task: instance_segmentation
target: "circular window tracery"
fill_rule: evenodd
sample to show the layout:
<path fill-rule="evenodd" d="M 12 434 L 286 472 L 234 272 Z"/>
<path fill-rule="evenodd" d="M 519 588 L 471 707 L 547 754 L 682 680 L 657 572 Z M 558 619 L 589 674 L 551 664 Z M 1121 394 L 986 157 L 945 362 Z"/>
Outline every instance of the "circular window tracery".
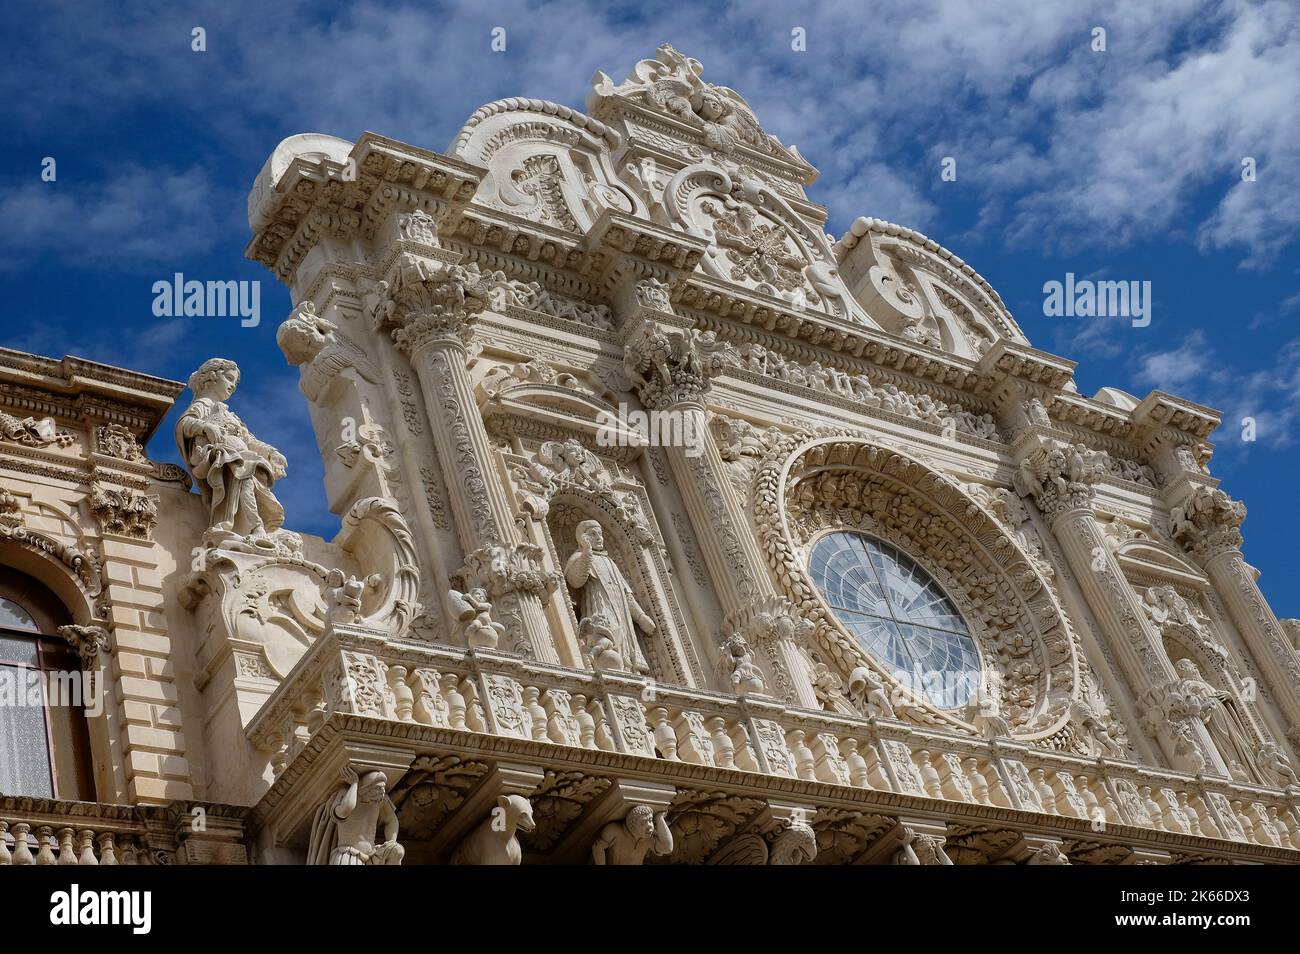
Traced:
<path fill-rule="evenodd" d="M 982 673 L 978 651 L 966 623 L 936 582 L 918 565 L 894 546 L 859 532 L 836 531 L 820 539 L 813 549 L 809 565 L 811 578 L 839 621 L 875 659 L 891 670 L 899 681 L 944 710 L 965 706 L 981 685 Z"/>

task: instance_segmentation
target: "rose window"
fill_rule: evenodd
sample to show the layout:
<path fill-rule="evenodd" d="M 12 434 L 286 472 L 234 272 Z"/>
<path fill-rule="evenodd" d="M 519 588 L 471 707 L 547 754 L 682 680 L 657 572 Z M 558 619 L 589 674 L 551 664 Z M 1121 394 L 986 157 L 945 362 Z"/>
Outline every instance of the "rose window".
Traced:
<path fill-rule="evenodd" d="M 981 670 L 978 652 L 967 625 L 940 587 L 925 571 L 895 547 L 858 532 L 835 532 L 821 539 L 814 547 L 810 562 L 810 575 L 837 619 L 878 662 L 893 672 L 899 682 L 940 708 L 951 709 L 965 705 L 981 686 Z"/>

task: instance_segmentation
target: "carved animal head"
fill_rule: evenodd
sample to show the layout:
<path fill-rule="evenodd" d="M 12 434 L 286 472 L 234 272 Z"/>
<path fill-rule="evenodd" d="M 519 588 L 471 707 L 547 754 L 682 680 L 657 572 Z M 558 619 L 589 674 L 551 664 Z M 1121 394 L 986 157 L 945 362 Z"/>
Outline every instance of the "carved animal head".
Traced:
<path fill-rule="evenodd" d="M 536 829 L 531 802 L 525 797 L 518 795 L 503 795 L 498 797 L 497 802 L 499 813 L 493 813 L 504 821 L 504 829 L 494 821 L 494 830 L 504 830 L 507 834 L 507 838 L 512 837 L 517 829 L 526 832 L 530 832 Z"/>

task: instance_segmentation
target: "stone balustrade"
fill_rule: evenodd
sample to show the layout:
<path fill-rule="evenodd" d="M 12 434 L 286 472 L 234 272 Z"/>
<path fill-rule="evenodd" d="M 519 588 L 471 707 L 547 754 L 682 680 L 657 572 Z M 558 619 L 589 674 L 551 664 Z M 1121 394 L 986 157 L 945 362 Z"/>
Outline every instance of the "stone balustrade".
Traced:
<path fill-rule="evenodd" d="M 185 801 L 166 806 L 129 806 L 16 796 L 0 797 L 0 865 L 143 865 L 185 863 L 246 863 L 247 855 L 243 842 L 242 809 L 225 806 L 193 806 Z"/>
<path fill-rule="evenodd" d="M 1144 769 L 1135 763 L 1105 758 L 1092 759 L 1027 746 L 1009 739 L 987 740 L 935 731 L 895 721 L 792 708 L 766 698 L 669 687 L 627 674 L 575 671 L 493 652 L 461 650 L 424 643 L 390 642 L 370 631 L 341 626 L 316 643 L 248 727 L 248 736 L 268 757 L 275 776 L 281 774 L 331 715 L 340 713 L 837 785 L 898 795 L 960 802 L 1084 820 L 1098 833 L 1111 824 L 1300 851 L 1300 792 L 1240 785 L 1223 779 Z"/>

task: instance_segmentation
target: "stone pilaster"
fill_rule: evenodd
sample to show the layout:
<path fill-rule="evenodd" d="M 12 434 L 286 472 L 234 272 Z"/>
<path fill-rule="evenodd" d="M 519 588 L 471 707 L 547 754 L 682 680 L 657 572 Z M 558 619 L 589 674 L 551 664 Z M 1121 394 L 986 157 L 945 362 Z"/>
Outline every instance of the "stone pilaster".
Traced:
<path fill-rule="evenodd" d="M 743 506 L 730 491 L 724 463 L 709 428 L 704 401 L 712 379 L 724 369 L 724 350 L 710 333 L 666 328 L 646 319 L 628 330 L 624 367 L 648 411 L 680 417 L 680 428 L 660 428 L 661 433 L 681 434 L 683 439 L 664 449 L 723 611 L 722 638 L 739 633 L 756 649 L 768 674 L 768 690 L 787 702 L 807 708 L 819 708 L 798 642 L 807 636 L 811 627 L 775 588 Z"/>
<path fill-rule="evenodd" d="M 1241 552 L 1242 538 L 1240 527 L 1246 516 L 1246 506 L 1232 499 L 1222 490 L 1199 486 L 1171 510 L 1171 528 L 1175 539 L 1203 569 L 1223 601 L 1230 617 L 1273 690 L 1273 695 L 1289 723 L 1288 739 L 1296 752 L 1300 755 L 1300 658 L 1275 614 L 1270 608 Z"/>
<path fill-rule="evenodd" d="M 1104 465 L 1092 460 L 1087 451 L 1036 436 L 1021 448 L 1021 460 L 1016 489 L 1034 499 L 1057 539 L 1089 607 L 1109 639 L 1138 696 L 1139 710 L 1154 729 L 1163 751 L 1177 769 L 1196 772 L 1207 769 L 1226 776 L 1226 769 L 1200 721 L 1165 708 L 1167 690 L 1179 680 L 1162 643 L 1161 637 L 1142 610 L 1138 597 L 1105 541 L 1093 511 L 1094 487 L 1104 472 Z"/>
<path fill-rule="evenodd" d="M 505 648 L 545 662 L 558 662 L 542 603 L 556 583 L 542 567 L 540 549 L 520 539 L 506 493 L 494 472 L 492 447 L 475 402 L 466 366 L 467 352 L 461 333 L 488 302 L 489 284 L 477 270 L 409 253 L 399 256 L 388 279 L 389 295 L 381 310 L 381 320 L 394 325 L 393 340 L 410 360 L 418 378 L 428 413 L 437 455 L 446 476 L 452 513 L 466 562 L 460 573 L 467 586 L 481 586 L 489 593 L 497 618 L 507 627 Z"/>

